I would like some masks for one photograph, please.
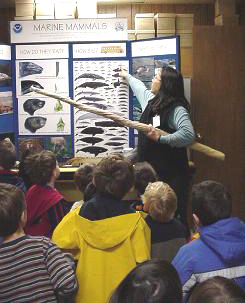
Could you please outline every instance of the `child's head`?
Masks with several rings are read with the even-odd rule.
[[[44,150],[39,153],[36,153],[32,155],[26,157],[24,161],[26,169],[26,171],[28,175],[31,179],[34,185],[35,184],[44,185],[48,183],[53,180],[56,180],[59,176],[60,173],[55,154],[53,152]]]
[[[9,139],[5,139],[1,141],[0,142],[0,167],[2,167],[4,169],[8,170],[14,167],[16,160],[16,151],[15,147]]]
[[[240,303],[245,302],[245,293],[236,283],[229,279],[222,277],[216,276],[204,281],[196,286],[193,291],[188,302],[191,303],[226,303],[224,302],[231,303]]]
[[[117,157],[110,156],[107,158],[103,159],[99,162],[95,168],[94,175],[94,181],[97,192],[101,194],[108,194],[118,199],[122,199],[125,194],[131,189],[134,184],[134,172],[133,165],[128,161],[124,159],[121,159]]]
[[[214,223],[222,219],[229,218],[231,216],[232,206],[232,200],[230,194],[222,184],[214,181],[204,181],[200,183],[193,186],[192,191],[192,211],[194,215],[198,217],[201,225],[206,226]]]
[[[143,195],[143,194],[145,191],[145,189],[149,183],[156,182],[158,179],[157,174],[153,167],[147,162],[138,162],[134,165],[135,175],[135,188],[137,191],[139,195]]]
[[[22,216],[26,208],[24,193],[19,189],[16,186],[8,184],[0,183],[0,236],[5,237],[9,236],[15,233],[19,227],[22,222],[23,227],[25,223],[25,219]]]
[[[161,222],[167,222],[171,220],[174,216],[175,212],[177,208],[177,198],[175,193],[171,187],[167,184],[163,182],[158,181],[158,182],[151,183],[147,186],[144,195],[143,193],[142,198],[144,205],[144,210],[149,213],[150,216],[155,220]]]
[[[166,261],[154,260],[150,260],[140,264],[132,270],[120,284],[115,291],[110,299],[109,303],[178,303],[182,303],[182,291],[179,277],[173,265]]]
[[[93,176],[93,172],[96,165],[94,164],[82,164],[75,173],[74,176],[74,181],[80,191],[83,193],[85,189],[90,182],[92,182]]]

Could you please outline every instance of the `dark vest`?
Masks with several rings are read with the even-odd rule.
[[[138,161],[146,161],[150,163],[154,168],[158,174],[160,178],[163,176],[170,177],[175,175],[178,173],[186,173],[188,169],[188,160],[187,155],[186,148],[172,147],[167,144],[162,144],[149,139],[143,132],[139,132],[138,137]],[[168,125],[168,119],[171,112],[179,105],[184,106],[178,102],[175,102],[162,111],[160,115],[160,126],[159,128],[171,134],[177,130],[171,129]],[[147,124],[153,124],[153,119],[152,104],[153,100],[150,100],[141,117],[140,122]]]

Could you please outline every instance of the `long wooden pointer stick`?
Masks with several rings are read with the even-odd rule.
[[[149,132],[151,126],[138,122],[129,120],[109,111],[100,109],[90,106],[75,103],[72,99],[62,96],[58,94],[47,91],[43,89],[37,88],[33,86],[29,90],[41,94],[45,96],[51,97],[61,101],[69,104],[81,110],[99,115],[112,120],[118,123],[123,126],[127,126],[128,127],[137,129],[138,131]],[[196,142],[188,146],[192,149],[200,152],[206,155],[217,159],[223,161],[225,160],[225,154],[219,151],[202,144]],[[168,135],[168,133],[156,128],[155,129],[160,135],[164,136]]]

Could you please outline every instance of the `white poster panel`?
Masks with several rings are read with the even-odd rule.
[[[8,45],[0,45],[0,60],[11,60],[11,47]]]
[[[60,102],[52,98],[48,98],[33,92],[29,92],[29,88],[33,86],[61,94],[67,97],[69,93],[68,64],[68,59],[35,60],[31,59],[29,60],[16,60],[16,92],[18,104],[18,115],[19,135],[66,135],[71,133],[70,116],[70,106]]]
[[[56,20],[14,21],[10,22],[10,27],[11,43],[22,43],[53,42],[51,43],[60,42],[85,41],[122,40],[127,40],[127,18],[99,19],[86,18],[88,19]]]
[[[89,44],[74,44],[73,47],[73,58],[96,58],[100,57],[104,58],[109,57],[126,57],[126,43],[93,43]]]
[[[52,114],[49,114],[45,115],[32,115],[34,116],[19,115],[19,135],[36,135],[34,136],[41,135],[68,135],[71,133],[70,124],[70,114],[56,115]]]
[[[125,118],[129,118],[129,89],[126,81],[120,78],[119,74],[122,69],[129,71],[129,60],[115,60],[93,61],[74,61],[74,98],[76,103],[91,106],[118,114]],[[75,156],[100,157],[105,156],[112,152],[122,152],[124,148],[129,148],[129,132],[128,128],[119,125],[113,121],[91,113],[74,109]]]
[[[68,50],[68,45],[66,44],[46,44],[38,45],[32,44],[34,45],[17,45],[16,48],[16,59],[23,59],[21,60],[28,59],[45,59],[60,58],[60,59],[69,57]]]
[[[145,41],[138,41],[132,42],[132,57],[147,56],[154,56],[161,55],[176,54],[177,51],[176,46],[176,39],[178,38],[171,38],[167,39],[161,39]]]
[[[31,96],[35,96],[37,94],[35,93],[27,91],[32,85],[50,91],[62,94],[68,95],[69,90],[68,67],[68,59],[46,60],[33,60],[31,59],[27,61],[25,60],[16,60],[16,93],[17,97],[25,95]]]
[[[42,95],[41,95],[33,97],[23,96],[22,96],[18,98],[18,114],[21,115],[33,116],[34,115],[43,115],[41,116],[50,115],[55,115],[60,114],[58,115],[70,114],[70,105],[52,98],[46,97]]]
[[[0,115],[13,113],[13,106],[12,91],[2,91],[4,92],[0,92]]]

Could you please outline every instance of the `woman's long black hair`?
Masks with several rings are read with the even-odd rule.
[[[162,68],[161,77],[161,83],[159,92],[152,100],[153,103],[152,108],[153,112],[159,114],[163,109],[167,109],[168,108],[174,103],[178,103],[184,107],[189,111],[190,107],[188,102],[184,94],[184,87],[182,74],[173,68],[169,67],[164,67],[166,68]]]

